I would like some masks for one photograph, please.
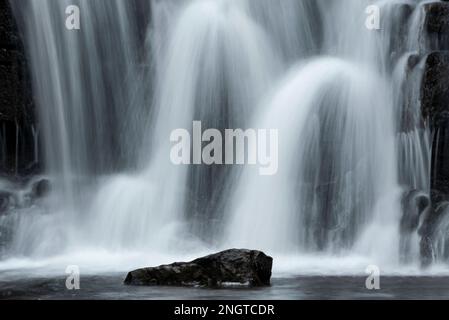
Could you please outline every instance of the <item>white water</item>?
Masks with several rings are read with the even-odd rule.
[[[367,265],[376,264],[388,272],[417,273],[417,252],[410,266],[399,264],[399,240],[400,200],[403,192],[415,188],[428,191],[428,134],[414,129],[403,133],[400,128],[402,97],[395,97],[406,75],[404,58],[391,62],[396,3],[418,3],[414,1],[378,2],[385,14],[382,31],[368,31],[365,26],[365,8],[374,1],[218,0],[163,1],[81,0],[82,32],[67,32],[62,26],[64,9],[68,2],[44,0],[25,5],[13,4],[16,14],[27,18],[20,23],[26,39],[44,136],[47,172],[55,188],[43,206],[14,210],[12,243],[6,258],[0,262],[0,271],[35,267],[42,272],[63,272],[67,264],[77,264],[92,272],[121,270],[187,259],[229,246],[243,246],[264,250],[275,258],[276,274],[363,273]],[[277,128],[280,136],[279,173],[272,177],[261,177],[250,167],[175,167],[169,161],[169,134],[175,128],[190,128],[193,120],[201,120],[205,128]],[[415,50],[411,39],[402,53],[405,57]],[[421,21],[415,13],[410,23],[411,33]],[[151,17],[149,25],[138,22],[146,19],[140,15]]]

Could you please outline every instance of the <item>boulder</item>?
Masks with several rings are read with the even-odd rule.
[[[47,196],[51,189],[51,185],[49,180],[44,178],[37,181],[32,185],[32,189],[31,194],[33,199],[39,199],[44,197]]]
[[[250,286],[266,286],[270,285],[271,272],[273,259],[260,251],[240,249],[231,249],[196,259],[190,262],[179,262],[168,265],[139,269],[129,272],[124,283],[127,285],[145,285],[149,286],[153,285],[164,286],[195,286],[212,287],[225,285],[228,283],[238,283]]]

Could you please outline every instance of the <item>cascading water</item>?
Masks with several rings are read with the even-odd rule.
[[[367,77],[368,70],[361,76],[357,67],[338,58],[320,58],[299,67],[297,72],[277,91],[258,124],[262,127],[280,128],[280,160],[278,174],[271,178],[254,175],[242,177],[242,188],[236,190],[235,208],[230,209],[234,216],[230,225],[230,242],[242,240],[242,246],[257,246],[273,250],[279,250],[299,248],[313,250],[330,248],[339,249],[351,247],[361,227],[373,218],[373,208],[380,199],[394,193],[395,182],[393,132],[389,100],[382,101],[373,99],[377,92],[372,88],[386,89],[379,86],[380,78]],[[394,200],[388,203],[394,213]]]
[[[39,117],[45,145],[45,164],[52,181],[54,191],[50,200],[52,209],[59,212],[52,217],[24,217],[21,223],[26,229],[34,225],[48,230],[45,235],[39,232],[17,237],[13,245],[27,252],[47,254],[54,250],[59,250],[69,242],[72,235],[71,230],[82,227],[89,218],[83,213],[87,206],[85,200],[99,175],[135,166],[136,152],[143,135],[144,119],[145,91],[139,85],[145,76],[140,65],[144,59],[138,46],[139,28],[133,17],[139,9],[122,1],[100,1],[91,2],[81,0],[78,4],[85,23],[81,33],[69,32],[65,27],[65,9],[74,2],[66,1],[32,1],[24,3],[11,3],[19,21],[23,21],[23,32],[29,54],[34,85],[33,89],[39,106]]]
[[[419,115],[418,92],[421,68],[411,70],[409,65],[420,65],[415,56],[421,40],[412,38],[421,22],[420,1],[316,0],[193,0],[179,1],[137,0],[42,0],[11,3],[20,24],[30,62],[44,143],[46,172],[52,184],[52,193],[35,207],[12,209],[14,218],[0,220],[13,231],[4,257],[12,259],[23,256],[38,260],[67,255],[73,260],[84,256],[98,264],[105,263],[103,252],[127,261],[131,252],[148,258],[146,265],[181,257],[228,246],[244,246],[262,249],[275,256],[302,257],[319,253],[321,257],[362,257],[363,269],[369,262],[398,268],[401,255],[405,254],[417,260],[417,240],[401,237],[401,196],[405,192],[429,193],[430,134]],[[279,130],[279,173],[271,177],[260,176],[252,166],[175,166],[170,161],[170,133],[177,128],[192,129],[192,121],[202,121],[203,129],[256,128]],[[403,16],[397,8],[402,6],[418,7],[410,20],[410,35],[405,44],[394,40],[404,32],[396,25]],[[82,27],[78,32],[65,29],[65,7],[74,4],[80,6]],[[381,30],[367,30],[365,8],[377,4],[383,12]],[[398,94],[406,81],[413,83],[410,93]],[[330,268],[340,268],[344,263],[336,263]],[[130,260],[126,266],[139,264]],[[306,268],[292,272],[308,272]]]
[[[365,28],[363,20],[348,24],[342,22],[348,14],[358,18],[357,12],[362,12],[369,2],[330,3],[333,19],[328,19],[324,29],[323,51],[331,53],[333,49],[340,58],[318,58],[298,67],[296,72],[280,86],[262,114],[260,122],[253,123],[255,127],[280,128],[280,171],[274,178],[258,177],[255,173],[243,176],[241,188],[236,190],[236,196],[230,208],[231,222],[228,238],[230,242],[246,246],[257,246],[278,252],[287,250],[313,252],[320,250],[339,252],[352,249],[377,258],[394,259],[399,249],[397,243],[397,232],[400,210],[398,206],[399,190],[397,180],[391,93],[388,89],[388,79],[382,73],[383,54],[371,32]],[[372,241],[380,230],[386,236],[381,240]],[[342,25],[344,37],[332,35],[333,30],[342,30]],[[354,49],[354,41],[362,43]],[[336,47],[334,39],[339,40]]]

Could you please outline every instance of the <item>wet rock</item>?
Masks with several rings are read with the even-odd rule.
[[[0,172],[9,176],[18,175],[26,175],[32,173],[37,170],[37,162],[35,158],[37,146],[35,136],[37,128],[34,113],[34,107],[31,89],[31,82],[27,67],[27,63],[20,37],[8,0],[0,0],[0,151]]]
[[[448,167],[449,159],[449,110],[439,113],[437,121],[433,127],[434,135],[432,150],[431,186],[432,198],[432,202],[436,205],[444,201],[449,200],[449,165]]]
[[[199,286],[210,287],[219,286],[229,283],[236,283],[245,284],[249,286],[266,286],[270,285],[271,272],[273,259],[260,251],[240,249],[232,249],[196,259],[190,262],[180,262],[156,267],[139,269],[129,272],[125,280],[125,284],[130,285],[138,285],[181,286]]]
[[[406,263],[412,259],[411,252],[412,238],[419,226],[421,216],[427,211],[430,210],[430,201],[429,196],[422,192],[417,190],[412,190],[403,195],[402,202],[402,216],[400,222],[400,258],[401,262]]]
[[[428,196],[424,193],[418,190],[412,190],[405,194],[402,200],[402,206],[403,214],[401,218],[400,225],[401,232],[413,232],[417,230],[419,224],[419,220],[421,215],[424,211],[430,204],[430,200]]]
[[[402,111],[400,115],[401,116],[399,128],[400,132],[407,134],[419,128],[420,129],[424,128],[424,122],[421,114],[415,111],[420,108],[419,102],[422,76],[422,70],[420,67],[420,63],[422,58],[419,54],[413,53],[405,55],[404,78],[399,88],[398,86],[399,101],[402,101]],[[407,182],[405,185],[409,185]]]
[[[447,260],[449,257],[449,238],[448,234],[449,230],[449,202],[446,201],[439,204],[433,208],[423,217],[421,225],[418,232],[421,237],[420,245],[421,267],[427,267],[437,259],[442,259]]]
[[[13,231],[12,230],[9,226],[0,224],[0,259],[6,250],[9,244],[11,243]]]
[[[449,111],[449,53],[437,51],[429,54],[426,59],[422,81],[421,95],[422,103],[422,112],[424,117],[429,119],[433,126],[437,126],[443,113]]]
[[[430,206],[430,200],[428,195],[421,191],[416,190],[412,190],[405,194],[401,201],[402,205],[402,209],[403,213],[400,222],[400,229],[401,233],[411,233],[417,231],[421,220],[424,219],[423,217],[428,214],[427,210]]]
[[[440,202],[449,200],[449,166],[446,164],[449,163],[449,60],[449,52],[431,52],[427,57],[425,62],[422,80],[421,91],[422,114],[424,118],[428,120],[429,125],[434,133],[432,145],[431,192],[431,201],[435,209]]]
[[[37,199],[43,198],[43,197],[47,196],[50,191],[51,187],[50,182],[48,179],[43,179],[39,180],[33,184],[31,194],[32,194],[32,198]]]
[[[412,54],[408,57],[407,64],[407,74],[410,74],[413,70],[419,63],[421,59],[421,57],[417,54]]]
[[[388,29],[390,32],[390,40],[389,45],[392,62],[396,62],[402,55],[406,51],[407,37],[403,37],[408,33],[408,22],[413,12],[415,6],[411,4],[407,3],[391,3],[385,5],[391,9],[385,11],[388,12],[389,16],[382,20],[386,25],[382,26],[382,29]]]
[[[434,254],[433,242],[431,238],[429,237],[423,237],[420,242],[420,251],[421,263],[421,267],[426,268],[432,264],[435,259]]]
[[[424,26],[423,30],[426,32],[428,40],[428,46],[433,50],[449,50],[449,2],[432,2],[424,5],[425,15]]]
[[[9,192],[1,191],[0,192],[0,216],[8,211],[11,202],[12,196]]]

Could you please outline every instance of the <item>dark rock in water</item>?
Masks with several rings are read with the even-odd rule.
[[[13,231],[11,227],[7,225],[1,225],[0,223],[0,258],[2,258],[2,256],[7,249],[9,244],[10,244],[12,239]]]
[[[389,50],[392,58],[392,62],[396,62],[401,57],[403,53],[406,49],[407,38],[403,35],[408,33],[408,21],[412,14],[414,9],[414,5],[407,3],[396,3],[387,4],[390,8],[391,6],[390,15],[383,20],[387,25],[382,26],[382,30],[388,28],[391,34],[390,35]]]
[[[449,165],[449,118],[449,53],[444,51],[436,51],[427,55],[424,66],[421,88],[422,115],[428,122],[433,133],[431,169],[431,207],[424,215],[418,232],[421,237],[420,246],[421,266],[426,267],[437,259],[447,259],[449,240],[446,235],[449,229],[448,223],[449,219]],[[444,49],[449,49],[449,3],[432,3],[425,5],[426,15],[425,28],[430,38],[431,48]]]
[[[446,165],[449,163],[449,63],[449,52],[432,52],[426,58],[422,80],[421,96],[422,110],[423,117],[428,120],[431,128],[434,133],[433,137],[431,179],[431,201],[434,208],[444,201],[449,200],[449,166]]]
[[[449,230],[449,202],[442,202],[428,211],[424,216],[420,227],[418,233],[421,237],[420,245],[421,267],[428,267],[437,257],[437,252],[436,248],[438,244],[443,253],[449,249],[449,239],[447,235]],[[447,256],[439,258],[448,258]]]
[[[426,268],[432,264],[435,259],[434,254],[433,242],[431,238],[427,237],[423,237],[420,242],[420,246],[421,266],[424,268]]]
[[[405,195],[402,200],[402,206],[403,214],[401,218],[400,224],[401,232],[413,232],[417,230],[419,223],[419,219],[421,215],[424,211],[430,204],[430,200],[428,196],[424,193],[420,191],[416,190],[412,190]]]
[[[416,54],[411,54],[408,59],[407,62],[407,69],[408,67],[407,73],[410,73],[419,63],[421,59],[420,55]]]
[[[400,118],[399,130],[404,133],[408,133],[417,129],[421,129],[425,127],[425,123],[422,114],[417,113],[416,110],[421,107],[420,102],[420,94],[422,75],[422,69],[419,65],[423,58],[417,53],[410,53],[407,58],[405,68],[405,76],[398,92],[399,96],[402,101],[402,107],[403,109],[400,115],[401,119]],[[405,185],[412,185],[408,180],[409,177],[403,177],[401,183]]]
[[[38,181],[32,186],[32,194],[33,198],[42,198],[46,196],[50,191],[51,187],[50,182],[48,179],[42,179]]]
[[[425,16],[424,27],[424,31],[426,32],[428,40],[428,44],[432,50],[449,50],[449,3],[441,2],[432,2],[424,5]]]
[[[402,199],[402,216],[400,222],[400,258],[401,262],[406,263],[411,260],[411,243],[413,234],[417,231],[420,222],[420,218],[426,211],[430,209],[430,200],[428,195],[423,192],[416,190],[412,190],[407,192]]]
[[[31,91],[31,78],[28,71],[26,58],[18,29],[8,0],[0,0],[0,151],[0,173],[9,176],[25,176],[34,173],[39,170],[36,139],[38,130],[34,112],[33,96]]]
[[[444,201],[449,201],[449,166],[447,165],[449,162],[449,111],[444,111],[439,114],[437,120],[432,129],[434,133],[433,137],[432,148],[431,186],[431,196],[432,202],[435,206]],[[447,106],[449,109],[449,104]]]
[[[447,3],[443,2],[437,2],[429,3],[424,5],[424,9],[426,13],[426,18],[425,25],[427,32],[432,33],[440,33],[449,32],[449,3]]]
[[[209,287],[220,286],[226,283],[235,283],[246,284],[249,286],[266,286],[270,285],[271,272],[273,259],[260,251],[240,249],[232,249],[196,259],[190,262],[175,263],[168,265],[163,265],[158,267],[144,268],[129,272],[125,280],[125,284],[130,285],[139,285],[182,286],[202,286]]]
[[[449,53],[445,52],[441,52],[433,52],[428,55],[426,59],[423,76],[421,93],[422,103],[422,111],[424,118],[428,118],[434,126],[438,124],[442,113],[449,110],[449,85],[448,87],[449,79]]]
[[[6,213],[10,205],[12,195],[8,192],[0,191],[0,216],[5,213]]]

